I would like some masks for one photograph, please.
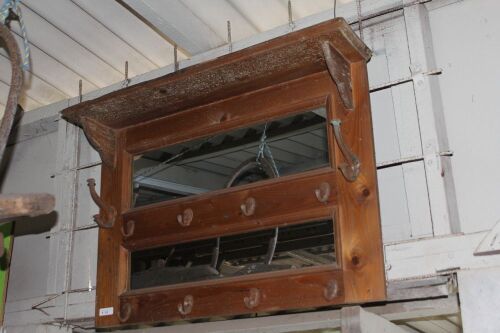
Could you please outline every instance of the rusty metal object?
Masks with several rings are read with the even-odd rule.
[[[252,170],[261,169],[265,174],[269,178],[274,178],[278,177],[271,163],[267,157],[261,157],[257,160],[253,158],[248,159],[240,164],[236,169],[236,170],[232,175],[226,185],[226,189],[227,188],[234,186],[238,179],[246,173]]]
[[[243,298],[245,299],[243,300],[245,305],[248,309],[252,309],[256,307],[260,304],[261,294],[259,289],[255,288],[251,288],[249,291],[249,295]]]
[[[347,145],[343,139],[341,132],[341,120],[335,119],[331,121],[334,131],[334,135],[341,152],[344,157],[346,161],[339,164],[339,168],[346,179],[350,182],[352,182],[356,180],[360,172],[360,168],[361,164],[359,159],[352,151]]]
[[[256,206],[256,202],[255,198],[251,197],[248,197],[240,207],[241,210],[243,214],[244,215],[248,217],[248,216],[252,216],[255,212]]]
[[[192,295],[186,295],[183,300],[183,301],[179,303],[177,308],[179,313],[184,316],[190,314],[194,305],[194,300]]]
[[[191,223],[193,219],[194,215],[194,213],[192,209],[190,208],[186,208],[182,213],[177,215],[177,220],[179,224],[183,227],[188,227]]]
[[[324,203],[328,202],[331,192],[331,188],[330,184],[326,182],[322,182],[319,186],[315,191],[316,198],[317,198],[319,202]]]
[[[339,289],[338,284],[336,280],[330,280],[324,290],[324,296],[327,301],[331,301],[332,300],[339,295],[338,294]]]
[[[100,197],[97,193],[95,189],[96,183],[94,178],[88,178],[87,183],[89,188],[90,194],[93,200],[100,209],[102,214],[98,214],[94,215],[94,219],[97,224],[102,228],[106,228],[108,229],[113,227],[115,222],[117,213],[116,209],[112,206],[107,205]]]
[[[130,220],[125,223],[123,223],[121,230],[122,235],[124,239],[126,239],[132,236],[135,230],[135,222],[134,220]]]
[[[23,82],[23,76],[21,66],[21,57],[19,49],[13,35],[5,25],[0,24],[0,37],[4,42],[10,57],[12,71],[11,78],[10,88],[5,111],[0,127],[0,156],[3,156],[8,138],[10,134],[17,110],[18,100],[21,90]]]
[[[129,303],[123,303],[125,304],[121,305],[120,309],[117,315],[121,323],[123,323],[129,320],[131,316],[132,310],[132,305]]]

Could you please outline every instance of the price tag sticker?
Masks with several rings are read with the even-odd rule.
[[[113,307],[109,307],[105,308],[100,308],[99,311],[99,316],[108,316],[113,315],[114,310]]]

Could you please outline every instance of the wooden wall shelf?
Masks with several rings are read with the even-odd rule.
[[[199,318],[382,301],[386,294],[373,138],[366,64],[372,54],[343,19],[335,19],[210,61],[73,106],[63,111],[63,118],[82,127],[103,160],[100,201],[117,212],[113,226],[99,229],[96,323],[98,328]],[[162,194],[162,201],[135,208],[137,170],[139,163],[166,165],[183,154],[172,155],[169,147],[191,147],[191,160],[199,158],[204,146],[211,152],[234,151],[236,143],[255,144],[255,136],[265,138],[267,128],[296,124],[284,129],[301,129],[307,117],[320,133],[316,141],[324,140],[318,154],[321,163],[312,158],[287,163],[299,171],[278,175],[276,166],[274,178],[228,188],[224,186],[202,189],[189,183],[195,178],[185,178],[187,185],[174,182],[181,192]],[[185,282],[135,289],[131,284],[132,275],[154,269],[133,258],[162,249],[178,249],[190,242],[208,242],[211,238],[218,241],[213,251],[216,261],[208,270],[217,274],[209,279],[197,277]],[[326,258],[332,261],[286,269],[284,265],[268,266],[281,245],[279,230],[296,230],[300,226],[315,225],[319,221],[333,229],[320,237],[328,242]],[[250,274],[221,274],[222,268],[217,267],[219,252],[229,253],[225,239],[275,230],[269,242],[271,256],[263,271]],[[180,276],[189,271],[192,263],[185,265],[167,263],[171,256],[160,263]],[[172,179],[148,176],[148,180],[172,184]],[[239,141],[233,139],[237,131],[249,133]],[[180,199],[178,194],[187,189],[195,191]],[[164,157],[152,162],[150,157],[157,153]],[[307,145],[299,136],[292,142]],[[205,145],[191,146],[200,140],[206,140]],[[105,208],[100,214],[103,218],[108,213]],[[215,172],[213,178],[224,178]],[[315,167],[302,167],[308,163]]]

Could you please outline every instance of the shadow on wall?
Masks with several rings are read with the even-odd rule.
[[[30,234],[39,234],[49,232],[53,226],[57,223],[58,215],[56,211],[54,211],[49,214],[36,217],[23,217],[15,219],[14,230],[14,236],[16,237],[25,235]]]
[[[16,217],[11,221],[15,221],[14,226],[14,236],[20,236],[30,234],[42,234],[50,231],[53,226],[57,223],[58,213],[54,211],[49,214],[33,217]],[[12,162],[13,156],[16,152],[15,145],[11,145],[19,135],[19,127],[20,121],[24,113],[21,107],[19,107],[14,121],[14,125],[9,137],[9,143],[6,148],[3,156],[0,162],[0,194],[6,193],[3,188],[9,169],[14,168]],[[23,191],[20,193],[34,192],[29,190]],[[10,172],[15,171],[16,170],[10,170]],[[0,221],[1,223],[7,221]]]

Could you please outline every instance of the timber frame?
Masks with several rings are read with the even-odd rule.
[[[108,227],[99,230],[96,312],[96,328],[217,316],[365,303],[386,300],[386,291],[368,81],[366,63],[372,54],[343,19],[335,19],[192,67],[73,106],[63,111],[63,118],[82,127],[103,160],[99,220]],[[133,156],[158,148],[297,113],[316,107],[324,107],[327,111],[327,131],[330,166],[317,170],[137,208],[130,207]],[[248,276],[135,290],[129,289],[130,251],[203,238],[309,221],[321,218],[335,219],[337,265],[290,271],[262,273]],[[259,203],[254,215],[248,216],[240,213],[240,205],[250,196]],[[194,212],[188,227],[178,223],[177,216],[188,209]],[[112,224],[107,217],[112,210],[117,212]],[[232,216],[231,223],[222,216],[227,214]],[[213,207],[205,210],[208,202]]]

